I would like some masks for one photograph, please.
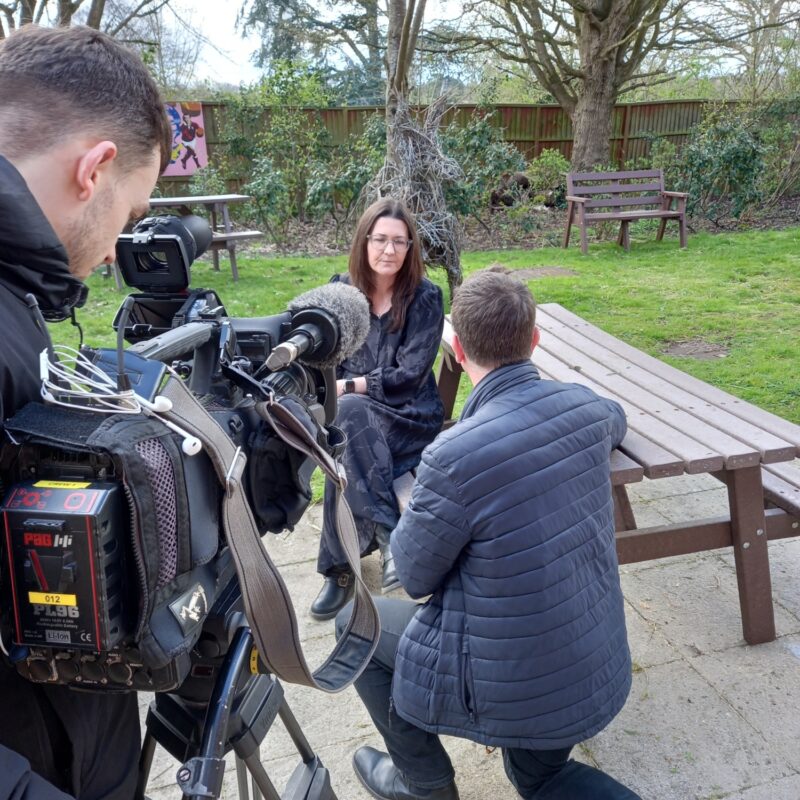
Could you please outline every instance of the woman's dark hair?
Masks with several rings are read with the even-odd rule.
[[[378,201],[367,208],[362,215],[357,225],[349,257],[349,272],[351,284],[360,290],[370,299],[375,286],[374,274],[369,264],[367,251],[368,245],[368,237],[379,218],[386,217],[402,221],[406,226],[411,244],[407,252],[402,266],[395,279],[390,316],[390,330],[398,330],[404,326],[407,310],[424,275],[425,268],[422,259],[420,244],[413,217],[405,205],[398,201],[388,198]]]

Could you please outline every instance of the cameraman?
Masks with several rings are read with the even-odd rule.
[[[172,136],[158,89],[139,57],[97,30],[81,27],[50,29],[27,25],[0,43],[0,316],[5,324],[5,341],[0,353],[0,424],[40,393],[38,357],[47,342],[24,298],[33,293],[47,321],[62,321],[86,300],[84,281],[98,265],[114,261],[116,238],[127,222],[145,214],[155,182],[169,158]],[[136,693],[108,694],[76,692],[64,687],[28,683],[3,656],[0,662],[0,800],[35,800],[66,797],[56,787],[84,800],[130,800],[135,791],[140,738]],[[5,650],[10,643],[8,586],[2,585],[2,639]],[[7,562],[3,553],[1,575],[6,576]]]

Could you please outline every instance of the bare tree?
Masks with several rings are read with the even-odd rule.
[[[0,39],[20,26],[30,23],[66,26],[79,22],[93,28],[105,30],[115,37],[133,21],[156,13],[169,4],[172,0],[133,0],[127,3],[123,3],[106,0],[10,0],[0,3]],[[123,6],[127,9],[121,14],[115,14],[115,10]],[[115,15],[114,25],[108,24],[108,18]]]
[[[460,166],[442,153],[438,132],[448,102],[443,97],[429,106],[421,125],[412,115],[408,102],[410,76],[413,59],[425,12],[426,0],[388,0],[388,24],[386,55],[386,111],[387,149],[383,167],[367,188],[365,194],[367,201],[389,196],[403,201],[415,215],[426,264],[440,266],[446,270],[451,294],[462,278],[460,255],[463,233],[457,219],[447,206],[444,193],[445,184],[464,176]]]
[[[569,115],[573,124],[573,167],[580,169],[608,163],[614,105],[622,92],[669,79],[664,55],[688,48],[718,48],[722,56],[725,46],[755,31],[781,27],[791,19],[788,15],[761,22],[750,20],[731,21],[727,16],[728,3],[715,7],[699,0],[468,0],[462,19],[467,31],[451,38],[450,46],[492,53],[508,62],[524,66],[539,85],[548,92]],[[747,0],[757,6],[760,0]]]
[[[708,32],[710,38],[724,41],[721,52],[728,66],[724,80],[730,96],[756,101],[780,94],[787,72],[800,67],[800,0],[725,0],[714,15],[714,30]]]

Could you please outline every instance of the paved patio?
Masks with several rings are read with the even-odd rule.
[[[770,552],[778,638],[772,643],[750,647],[742,639],[735,571],[731,549],[622,567],[621,571],[634,666],[633,689],[624,710],[607,729],[575,750],[575,756],[612,774],[649,800],[799,800],[800,791],[800,538],[771,543]],[[286,686],[287,699],[311,743],[331,773],[333,787],[340,800],[369,800],[350,768],[351,755],[361,744],[382,745],[353,689],[332,696],[295,686]],[[320,511],[313,507],[293,533],[265,539],[292,593],[308,658],[315,665],[332,646],[332,623],[316,623],[305,613],[320,585],[314,570]],[[686,481],[678,478],[642,482],[630,492],[639,525],[656,525],[706,514],[725,513],[726,491],[710,477],[702,489],[688,494]],[[504,776],[500,754],[465,740],[446,738],[445,744],[452,757],[461,800],[511,800],[517,796]],[[278,721],[262,743],[262,763],[280,791],[297,762],[293,747]],[[159,747],[147,791],[152,800],[181,797],[173,780],[178,764]],[[369,585],[376,588],[380,578],[376,555],[362,561]],[[224,799],[238,797],[233,765],[226,769]],[[150,697],[141,696],[143,719]]]

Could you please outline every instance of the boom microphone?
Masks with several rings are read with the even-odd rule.
[[[336,366],[357,351],[366,338],[369,327],[369,305],[364,295],[354,287],[337,281],[318,287],[298,296],[287,305],[292,314],[292,329],[287,339],[275,347],[266,360],[266,366],[273,371],[283,369],[297,358],[303,363],[323,368]]]

